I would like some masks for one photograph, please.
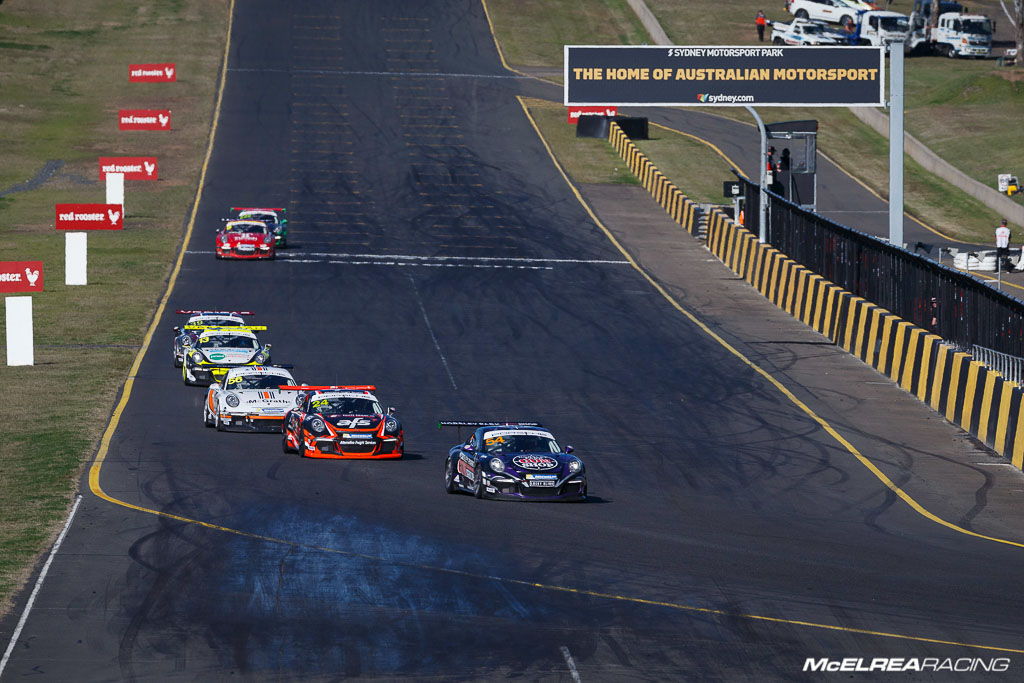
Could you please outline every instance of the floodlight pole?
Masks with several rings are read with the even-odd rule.
[[[760,189],[759,198],[759,242],[764,243],[767,238],[767,174],[766,169],[767,147],[767,132],[764,122],[753,107],[746,106],[747,111],[751,113],[757,124],[760,133],[759,182]]]
[[[904,173],[904,43],[900,41],[889,44],[890,66],[889,100],[889,243],[898,247],[903,247]]]

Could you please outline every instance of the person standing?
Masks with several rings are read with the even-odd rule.
[[[767,20],[763,10],[758,10],[758,11],[755,17],[755,23],[759,41],[764,43],[764,37]]]
[[[995,230],[996,245],[997,249],[1008,249],[1010,236],[1011,233],[1009,228],[1007,219],[1002,219],[1000,225]]]
[[[997,268],[1000,273],[1005,259],[1009,270],[1008,255],[1009,257],[1009,243],[1011,232],[1009,228],[1007,219],[1002,219],[999,226],[995,229]]]

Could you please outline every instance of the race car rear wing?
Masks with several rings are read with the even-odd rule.
[[[488,421],[438,421],[438,429],[451,426],[460,427],[504,426],[543,427],[541,423],[536,422],[514,421],[498,421],[490,420]]]
[[[283,390],[307,391],[311,390],[315,391],[320,390],[342,390],[365,391],[376,391],[375,385],[301,385],[297,386],[293,385],[282,385],[277,388]]]
[[[236,311],[225,311],[203,310],[186,310],[180,309],[175,311],[175,313],[180,314],[212,315],[255,315],[255,312],[251,311],[244,311],[240,310]]]
[[[234,211],[279,211],[284,212],[288,210],[284,208],[264,207],[236,207],[234,206],[229,208]]]
[[[240,330],[257,331],[266,331],[268,328],[264,325],[239,325],[235,326],[215,325],[186,325],[182,329],[189,330],[222,330],[228,332],[232,332]]]

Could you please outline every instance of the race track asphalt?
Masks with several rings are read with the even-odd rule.
[[[315,461],[281,453],[279,436],[219,433],[201,426],[202,389],[184,387],[170,359],[170,329],[180,317],[168,311],[139,371],[100,477],[105,493],[126,503],[221,527],[213,528],[85,497],[4,673],[4,680],[160,680],[397,678],[574,680],[634,680],[801,680],[804,657],[998,657],[979,648],[868,635],[855,629],[1006,648],[1024,648],[1019,549],[966,536],[934,524],[900,503],[801,411],[657,296],[600,231],[564,184],[516,100],[524,81],[502,70],[479,2],[285,2],[250,0],[237,6],[224,105],[195,230],[168,308],[235,308],[256,310],[278,362],[293,363],[300,382],[375,384],[383,402],[397,406],[407,434],[407,457],[398,461]],[[587,461],[592,501],[573,505],[509,504],[443,494],[442,457],[457,437],[434,426],[444,419],[539,419]],[[231,205],[288,206],[292,242],[282,258],[268,263],[217,262],[210,253],[214,230]]]

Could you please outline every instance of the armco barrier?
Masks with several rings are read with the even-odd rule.
[[[768,244],[760,243],[753,233],[734,222],[721,210],[712,209],[708,222],[707,247],[721,260],[771,301],[866,363],[1001,454],[1010,458],[1017,468],[1024,466],[1024,390],[982,363],[942,342],[941,338],[824,279]]]
[[[698,205],[689,198],[659,170],[654,165],[636,146],[615,121],[610,121],[609,126],[609,141],[625,161],[644,187],[678,224],[692,234],[696,233]]]

